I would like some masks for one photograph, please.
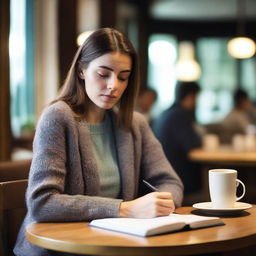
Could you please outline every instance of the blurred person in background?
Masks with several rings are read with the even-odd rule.
[[[195,112],[197,97],[200,89],[197,83],[193,82],[180,82],[176,85],[175,94],[175,101],[173,105],[162,113],[159,117],[154,120],[153,127],[156,137],[160,140],[167,158],[181,178],[184,185],[184,198],[183,205],[188,205],[200,200],[201,185],[201,170],[200,165],[194,163],[189,160],[188,155],[191,150],[200,147],[202,144],[202,139],[196,128],[195,116]]]
[[[251,129],[252,125],[256,125],[256,117],[255,108],[253,105],[253,103],[246,92],[247,91],[245,91],[241,89],[237,89],[234,93],[233,98],[234,106],[230,113],[226,116],[222,122],[222,129],[224,129],[226,134],[231,137],[236,134],[244,134],[248,133],[248,129]]]
[[[143,114],[150,124],[150,125],[152,124],[152,120],[151,111],[157,99],[157,93],[154,89],[150,88],[145,88],[147,89],[142,90],[139,95],[137,101],[136,107],[136,111],[137,111]]]

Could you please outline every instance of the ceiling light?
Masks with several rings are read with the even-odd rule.
[[[253,40],[247,37],[238,37],[233,39],[228,42],[228,51],[232,57],[240,59],[248,58],[252,57],[255,53],[256,48],[255,44]]]
[[[176,72],[177,80],[182,81],[195,81],[199,79],[201,74],[201,70],[199,65],[197,61],[195,60],[194,55],[194,47],[192,43],[188,41],[184,41],[179,43],[179,58],[176,65]]]
[[[78,35],[77,40],[77,45],[80,46],[84,43],[84,42],[89,36],[93,31],[89,30],[89,31],[82,32],[82,33]]]
[[[227,46],[229,54],[235,58],[242,59],[248,58],[252,57],[255,53],[255,47],[256,49],[255,42],[251,39],[249,38],[244,36],[245,34],[245,20],[246,0],[237,0],[237,21],[238,19],[237,26],[237,34],[238,36],[234,38],[229,41]]]

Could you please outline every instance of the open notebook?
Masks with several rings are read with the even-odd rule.
[[[151,236],[159,234],[181,230],[185,228],[194,229],[205,227],[220,225],[225,225],[221,218],[215,217],[211,217],[199,216],[191,214],[186,215],[180,214],[172,214],[168,216],[166,216],[147,219],[127,218],[111,218],[97,219],[90,222],[89,225],[93,227],[103,228],[104,229],[126,233],[134,235],[143,236]]]

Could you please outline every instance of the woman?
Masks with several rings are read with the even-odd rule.
[[[146,121],[141,114],[133,113],[135,100],[138,89],[138,64],[135,51],[130,42],[122,33],[110,28],[105,28],[94,31],[77,51],[60,95],[43,113],[37,127],[33,148],[33,158],[29,178],[27,197],[28,212],[20,231],[14,251],[17,256],[24,256],[55,255],[57,253],[37,247],[29,243],[25,237],[25,226],[34,221],[40,222],[63,221],[89,221],[96,218],[113,217],[125,217],[148,218],[171,214],[176,206],[180,206],[182,198],[183,186],[179,178],[167,161],[160,145],[153,135]],[[143,195],[142,179],[149,181],[161,192],[154,192]]]

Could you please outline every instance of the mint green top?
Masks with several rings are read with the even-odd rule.
[[[86,124],[87,128],[88,127],[91,139],[94,146],[94,153],[95,157],[98,167],[100,179],[100,196],[118,198],[120,194],[120,176],[117,156],[116,147],[112,124],[109,116],[106,112],[104,119],[102,123],[92,124]]]

